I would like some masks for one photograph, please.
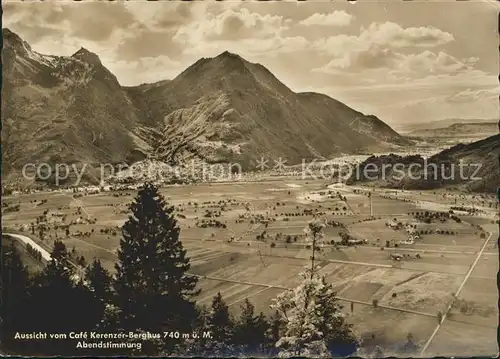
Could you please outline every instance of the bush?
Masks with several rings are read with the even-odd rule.
[[[439,323],[441,323],[442,319],[443,319],[443,315],[441,311],[438,311],[437,316],[436,316]]]
[[[372,303],[373,307],[377,308],[378,306],[378,300],[377,299],[373,299]]]

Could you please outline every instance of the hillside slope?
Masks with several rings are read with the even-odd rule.
[[[359,165],[360,177],[354,175],[346,182],[350,184],[363,183],[392,188],[411,189],[431,189],[447,187],[454,187],[472,191],[494,193],[500,185],[500,134],[498,134],[466,145],[460,144],[445,150],[431,157],[427,161],[420,156],[411,156],[403,157],[394,155],[382,156],[372,156]],[[371,170],[377,168],[379,172]],[[387,170],[383,170],[385,164]]]

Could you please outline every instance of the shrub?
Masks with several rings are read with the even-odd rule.
[[[441,323],[442,319],[443,319],[443,315],[441,311],[438,311],[437,316],[436,316],[439,323]]]

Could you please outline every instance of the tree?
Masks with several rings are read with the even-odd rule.
[[[355,351],[357,341],[351,327],[346,324],[338,300],[331,284],[327,283],[325,277],[317,274],[315,270],[310,269],[300,274],[304,280],[297,288],[283,292],[275,300],[273,307],[279,314],[284,323],[283,334],[276,344],[282,356],[327,356],[337,352]]]
[[[63,242],[56,240],[53,245],[53,249],[51,255],[51,260],[50,260],[39,278],[42,282],[45,279],[46,283],[50,283],[54,285],[67,286],[72,286],[73,282],[71,277],[74,276],[73,267],[70,261],[70,255],[66,247]],[[54,279],[54,282],[49,282]]]
[[[315,254],[317,250],[319,250],[322,243],[322,240],[324,237],[323,229],[325,228],[325,222],[315,219],[308,223],[308,226],[305,231],[306,233],[306,242],[310,243],[312,248],[311,263],[311,267],[310,274],[312,279],[314,274],[315,264]]]
[[[255,316],[255,306],[246,298],[244,302],[241,306],[241,312],[239,320],[237,321],[235,329],[234,342],[243,353],[246,356],[256,355],[263,352],[264,346],[267,340],[266,333],[268,326],[265,316],[262,314]]]
[[[269,319],[269,327],[267,332],[267,336],[269,341],[266,346],[269,352],[269,356],[276,356],[278,352],[277,351],[275,345],[281,337],[281,336],[285,322],[283,320],[282,316],[279,311],[275,310],[273,314]]]
[[[129,207],[131,214],[122,228],[122,235],[116,266],[116,278],[113,284],[117,294],[117,302],[120,309],[120,321],[126,330],[134,330],[141,329],[160,332],[163,328],[173,331],[187,332],[192,329],[192,324],[196,316],[196,309],[192,297],[198,293],[195,289],[197,278],[186,274],[190,267],[189,260],[179,238],[180,229],[175,218],[173,207],[167,205],[155,186],[147,183],[138,193],[134,201]],[[172,351],[173,340],[166,341]]]
[[[342,310],[343,308],[338,299],[332,285],[326,282],[326,276],[318,276],[320,285],[317,288],[315,301],[316,305],[316,315],[320,318],[319,325],[319,330],[322,334],[322,336],[326,343],[329,353],[337,358],[339,356],[344,357],[350,355],[357,350],[358,340],[355,335],[351,325],[346,323]]]
[[[86,268],[84,278],[88,287],[90,288],[92,292],[94,297],[100,304],[102,316],[104,315],[107,303],[111,303],[112,291],[112,278],[110,274],[107,270],[102,267],[100,260],[94,258],[93,262]]]
[[[414,338],[412,333],[408,333],[407,337],[407,341],[402,348],[404,353],[408,354],[412,354],[416,353],[418,349],[418,345],[416,344],[415,343]]]
[[[203,332],[209,332],[209,327],[208,320],[210,313],[206,306],[202,306],[197,308],[197,317],[194,323],[193,327],[196,328],[195,333],[199,336],[196,338],[191,338],[186,340],[186,345],[183,352],[178,356],[203,356],[207,352],[210,345],[213,339],[203,336]]]
[[[438,321],[438,323],[441,323],[443,319],[443,313],[440,311],[439,310],[436,316],[436,317]]]
[[[385,355],[383,349],[378,345],[374,348],[373,353],[373,357],[376,358],[383,358],[387,355]]]
[[[211,356],[230,355],[234,348],[232,348],[235,324],[233,319],[229,312],[228,306],[223,299],[220,292],[213,298],[210,312],[207,319],[207,325],[208,329],[211,333],[211,340],[204,354]]]
[[[55,240],[51,255],[51,259],[41,273],[34,277],[29,289],[27,299],[23,305],[24,311],[18,319],[23,332],[38,331],[52,333],[64,333],[86,331],[90,331],[94,329],[101,319],[97,302],[90,291],[81,282],[76,282],[72,266],[69,260],[69,254],[64,243]],[[48,355],[76,354],[77,350],[73,341],[49,340],[37,341],[27,343],[37,353]]]
[[[83,255],[79,257],[78,257],[77,261],[77,265],[81,267],[85,267],[86,265],[86,261]]]
[[[1,281],[2,285],[1,298],[2,298],[1,305],[2,330],[0,340],[8,345],[12,339],[15,332],[14,324],[17,320],[18,314],[22,313],[22,304],[25,300],[27,288],[29,283],[29,277],[27,269],[23,264],[20,256],[13,244],[3,249],[2,254],[2,262]]]

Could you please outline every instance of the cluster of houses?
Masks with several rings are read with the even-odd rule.
[[[415,241],[420,239],[420,237],[414,225],[408,224],[404,224],[396,219],[397,218],[393,218],[386,222],[386,226],[395,230],[399,230],[404,228],[408,236],[408,238],[404,241],[399,242],[402,244],[414,244]]]
[[[415,227],[411,225],[407,224],[405,227],[405,229],[408,235],[408,239],[402,243],[406,244],[413,244],[415,241],[420,239],[420,237]]]

